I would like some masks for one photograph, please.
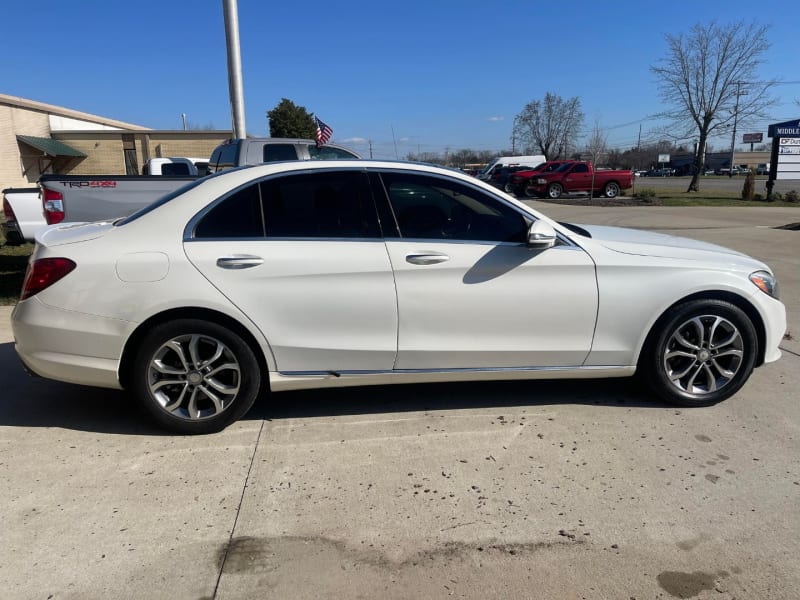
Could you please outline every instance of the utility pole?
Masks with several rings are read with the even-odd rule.
[[[373,149],[372,140],[368,140],[369,146],[369,154],[371,160],[373,157]]]
[[[733,177],[733,172],[735,156],[735,145],[738,114],[739,100],[740,96],[747,95],[747,91],[740,91],[741,81],[736,81],[736,100],[734,114],[734,120],[732,138],[730,156],[729,178]]]
[[[241,60],[239,33],[237,0],[223,0],[223,8],[227,50],[227,59],[230,101],[231,105],[233,137],[239,139],[246,138]]]
[[[181,115],[182,121],[183,130],[186,131],[187,129],[186,113],[182,113]]]

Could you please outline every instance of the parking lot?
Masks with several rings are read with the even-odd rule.
[[[121,393],[27,378],[14,355],[7,308],[0,307],[0,481],[0,505],[4,514],[0,587],[7,598],[571,598],[797,598],[800,572],[800,232],[774,228],[800,221],[800,211],[789,208],[610,208],[532,204],[556,219],[650,229],[727,245],[766,261],[776,271],[789,315],[789,336],[782,344],[782,360],[758,369],[740,394],[713,408],[678,409],[660,404],[634,382],[625,380],[418,385],[282,393],[261,401],[249,416],[221,433],[202,437],[167,436],[149,426]]]

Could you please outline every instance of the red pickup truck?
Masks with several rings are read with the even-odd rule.
[[[532,169],[522,170],[511,175],[509,182],[505,191],[512,192],[518,196],[536,197],[536,194],[532,188],[528,188],[529,182],[534,182],[537,174],[550,172],[556,170],[564,164],[575,161],[565,160],[556,160],[543,163]]]
[[[527,190],[542,198],[558,199],[563,193],[580,192],[601,192],[606,198],[613,198],[619,195],[622,190],[631,188],[633,183],[633,174],[631,170],[618,170],[594,169],[592,163],[587,161],[575,161],[563,165],[556,170],[548,173],[540,173],[529,181]]]

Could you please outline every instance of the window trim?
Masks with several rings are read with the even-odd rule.
[[[182,238],[184,243],[188,242],[233,241],[265,241],[360,241],[381,242],[385,239],[381,225],[374,192],[371,183],[368,170],[363,167],[336,168],[332,167],[321,169],[303,169],[274,173],[248,181],[230,190],[207,205],[193,216],[185,226]],[[264,204],[261,195],[261,184],[272,179],[288,177],[299,175],[314,175],[322,173],[343,173],[350,173],[354,172],[364,174],[367,179],[367,185],[375,214],[375,221],[378,225],[378,234],[374,237],[350,237],[274,236],[264,235],[260,237],[221,237],[217,238],[205,237],[199,238],[195,236],[197,225],[214,208],[243,189],[253,185],[259,185],[259,197],[262,221],[262,231],[266,232],[266,216],[264,212]]]

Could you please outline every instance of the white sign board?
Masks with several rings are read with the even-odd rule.
[[[779,138],[778,156],[776,176],[776,180],[793,180],[800,179],[800,138]]]
[[[670,154],[659,154],[658,157],[658,162],[661,163],[666,163],[670,161]]]

